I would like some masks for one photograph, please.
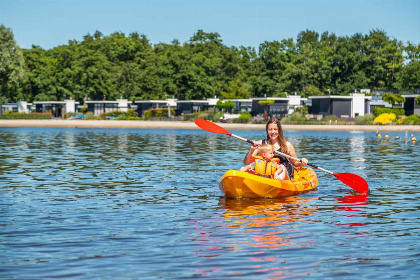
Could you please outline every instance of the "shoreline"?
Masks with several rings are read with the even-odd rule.
[[[62,128],[103,128],[146,129],[199,129],[194,122],[174,121],[127,121],[105,120],[74,120],[53,119],[49,120],[0,120],[0,128],[23,127],[39,127]],[[404,132],[407,130],[410,132],[420,132],[420,125],[388,125],[384,126],[374,125],[333,125],[282,125],[284,130],[291,130],[322,131],[379,131],[380,133],[385,132]],[[216,123],[225,129],[244,130],[265,130],[265,124],[244,124],[222,123]]]

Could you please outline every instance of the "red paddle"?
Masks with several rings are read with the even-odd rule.
[[[368,190],[368,185],[366,181],[361,177],[355,174],[349,173],[334,173],[330,171],[320,167],[308,163],[307,165],[322,171],[333,175],[339,180],[351,188],[361,193],[367,193],[369,189]],[[253,141],[244,138],[231,133],[227,130],[220,126],[212,122],[199,118],[195,120],[195,124],[200,127],[200,128],[209,132],[220,134],[224,134],[252,144]],[[299,159],[283,153],[276,151],[275,152],[286,157],[294,159],[300,161]]]

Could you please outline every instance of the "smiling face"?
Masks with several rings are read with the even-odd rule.
[[[267,136],[269,140],[270,138],[271,143],[276,143],[278,140],[279,135],[279,131],[278,127],[276,123],[270,123],[267,127]]]

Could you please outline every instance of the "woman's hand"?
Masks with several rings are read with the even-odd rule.
[[[308,160],[306,158],[302,158],[301,161],[301,166],[303,166],[307,164],[308,164]]]
[[[256,141],[252,141],[251,148],[249,148],[253,151],[257,149],[259,145],[260,144]]]

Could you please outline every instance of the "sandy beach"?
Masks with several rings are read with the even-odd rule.
[[[145,129],[200,129],[192,122],[168,121],[126,121],[104,120],[73,120],[53,119],[51,120],[0,120],[0,127],[50,127],[73,128],[122,128]],[[364,131],[395,132],[404,132],[407,130],[410,132],[420,132],[420,125],[394,125],[378,126],[342,125],[283,125],[283,130],[296,130],[319,131]],[[265,124],[235,124],[219,123],[217,124],[229,130],[242,129],[248,129],[265,130]]]

